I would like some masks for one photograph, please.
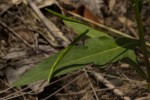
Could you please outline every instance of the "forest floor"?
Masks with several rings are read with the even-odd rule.
[[[31,0],[4,0],[0,2],[0,100],[150,100],[150,94],[146,87],[146,81],[142,79],[139,75],[130,65],[123,63],[119,62],[109,65],[104,68],[98,68],[93,65],[88,65],[81,69],[77,71],[72,72],[66,75],[60,76],[52,79],[52,83],[48,84],[44,81],[37,82],[18,88],[12,88],[11,84],[15,81],[25,72],[33,67],[46,58],[57,52],[61,50],[69,44],[73,39],[76,35],[76,33],[66,26],[64,24],[60,19],[52,15],[45,10],[45,8],[48,8],[64,15],[76,18],[80,20],[84,20],[94,28],[100,30],[104,31],[116,39],[122,36],[126,35],[137,39],[138,38],[136,25],[135,20],[134,13],[130,4],[129,0],[56,0],[37,0],[34,2]],[[150,39],[150,5],[148,0],[143,1],[143,7],[141,12],[145,35],[145,39],[149,45]],[[140,62],[140,66],[144,71],[145,69],[143,57],[138,47],[136,53]],[[109,29],[111,28],[117,30],[117,32]],[[98,2],[96,4],[93,2]],[[150,45],[147,47],[150,48]],[[49,21],[48,23],[47,18]]]

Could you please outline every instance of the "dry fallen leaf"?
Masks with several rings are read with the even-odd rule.
[[[82,6],[77,9],[73,11],[71,11],[82,16],[88,19],[92,20],[96,22],[99,22],[99,18],[93,14],[92,15],[91,11],[84,6]]]
[[[4,73],[6,77],[9,84],[11,84],[15,81],[26,71],[31,67],[27,65],[25,66],[23,66],[17,69],[14,69],[14,68],[10,66],[11,67],[6,67],[4,71]]]
[[[85,2],[84,3],[85,7],[89,9],[92,13],[92,14],[100,16],[100,9],[105,6],[104,4],[104,0],[81,0]]]

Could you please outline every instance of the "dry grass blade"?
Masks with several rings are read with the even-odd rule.
[[[63,33],[54,25],[56,24],[54,24],[44,16],[35,4],[32,0],[29,0],[29,4],[30,6],[37,15],[45,25],[50,33],[48,35],[52,40],[52,41],[56,42],[55,37],[57,33],[57,37],[58,37],[64,40],[65,42],[70,43],[70,42],[64,35],[63,37]]]

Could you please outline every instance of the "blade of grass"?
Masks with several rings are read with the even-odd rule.
[[[78,23],[84,23],[80,21],[69,17],[64,16],[60,14],[49,9],[45,8],[50,14],[51,12],[51,14],[56,16],[62,20],[64,20]]]
[[[146,46],[146,42],[144,38],[145,34],[144,36],[144,32],[142,22],[140,13],[139,9],[139,5],[138,5],[140,1],[136,0],[130,0],[135,13],[135,15],[138,31],[139,39],[140,47],[144,57],[146,67],[147,75],[147,82],[150,83],[150,64],[148,55],[148,51]]]
[[[56,60],[53,65],[51,69],[50,70],[48,78],[48,81],[49,83],[55,70],[60,61],[61,61],[67,52],[74,46],[77,41],[87,33],[89,32],[89,29],[86,29],[84,32],[79,35],[71,42],[67,48],[66,48],[61,52]]]

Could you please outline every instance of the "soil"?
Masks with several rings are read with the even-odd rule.
[[[129,65],[121,62],[118,62],[108,65],[104,68],[99,68],[94,65],[88,65],[84,68],[58,77],[53,78],[50,84],[48,84],[44,81],[40,81],[40,83],[35,83],[24,86],[17,88],[11,87],[11,84],[21,76],[21,75],[46,58],[59,51],[66,47],[69,43],[76,35],[73,31],[66,26],[64,24],[61,20],[45,11],[45,8],[49,8],[59,13],[82,20],[86,18],[115,29],[135,38],[138,38],[135,22],[134,12],[129,1],[130,0],[113,0],[116,2],[113,4],[112,0],[101,0],[101,5],[99,5],[99,13],[95,13],[92,9],[89,4],[79,0],[67,0],[65,1],[61,0],[57,0],[57,3],[50,0],[43,0],[43,2],[37,1],[33,3],[37,6],[36,10],[38,10],[55,25],[56,28],[63,33],[62,35],[52,34],[52,38],[50,35],[50,31],[45,24],[43,23],[45,19],[40,19],[40,13],[36,14],[33,8],[30,3],[26,0],[5,0],[0,2],[0,100],[150,100],[150,94],[147,88],[147,84],[145,80]],[[150,3],[146,0],[144,0],[142,8],[141,13],[145,35],[145,38],[149,45],[150,39]],[[116,34],[108,29],[100,27],[91,22],[86,22],[92,27],[104,31],[116,39],[122,36]],[[139,48],[137,48],[136,53],[140,63],[141,68],[145,71],[145,67],[143,57]],[[99,73],[100,77],[101,75],[105,79],[100,81],[93,73]],[[108,80],[110,86],[114,86],[114,89],[107,86],[104,80]],[[83,17],[78,17],[71,13],[75,13]],[[81,46],[82,41],[76,44]],[[118,94],[121,90],[122,94]],[[113,92],[117,89],[118,92]],[[57,29],[51,30],[51,31],[55,31]]]

